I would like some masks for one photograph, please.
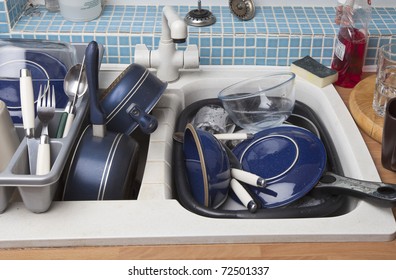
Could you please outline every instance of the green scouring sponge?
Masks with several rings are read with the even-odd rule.
[[[297,75],[318,86],[319,87],[324,87],[338,80],[338,72],[335,70],[327,67],[322,64],[308,55],[303,58],[293,62],[291,66],[291,71]]]

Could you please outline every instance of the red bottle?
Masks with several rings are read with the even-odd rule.
[[[361,79],[362,69],[364,64],[367,39],[367,34],[368,24],[371,18],[371,8],[367,0],[347,0],[347,1],[343,8],[343,13],[340,24],[340,28],[336,42],[331,68],[336,70],[338,73],[338,80],[334,83],[337,85],[348,88],[353,88]]]

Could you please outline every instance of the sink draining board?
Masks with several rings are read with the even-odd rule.
[[[188,244],[281,242],[314,242],[389,241],[395,237],[396,225],[392,211],[388,208],[380,208],[364,201],[351,200],[351,210],[346,214],[334,217],[298,219],[262,219],[258,220],[228,219],[216,219],[199,216],[184,209],[172,195],[172,135],[176,118],[185,105],[200,99],[215,97],[220,89],[241,79],[259,75],[268,71],[283,71],[289,69],[278,67],[206,66],[194,71],[185,71],[177,82],[169,84],[165,93],[153,111],[159,122],[159,128],[151,135],[145,172],[138,200],[120,201],[94,201],[54,202],[48,212],[36,215],[25,209],[22,203],[14,202],[0,217],[0,247],[6,248],[15,247],[88,246],[163,244]],[[297,77],[296,98],[311,107],[318,115],[332,136],[346,176],[367,180],[376,181],[380,179],[370,155],[357,127],[334,87],[330,86],[321,89]],[[107,87],[128,65],[102,65],[100,81],[102,89]]]

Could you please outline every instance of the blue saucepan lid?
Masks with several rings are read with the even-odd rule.
[[[321,140],[313,133],[305,129],[293,126],[285,125],[264,130],[259,132],[251,139],[243,141],[234,148],[233,152],[241,163],[243,169],[267,179],[268,183],[267,188],[258,188],[251,186],[251,190],[261,201],[263,207],[268,208],[280,207],[288,204],[306,195],[317,183],[325,170],[326,164],[326,150]]]

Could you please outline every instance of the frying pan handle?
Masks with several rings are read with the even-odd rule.
[[[137,123],[139,123],[140,128],[144,133],[149,134],[155,131],[158,126],[158,122],[156,118],[153,116],[148,114],[143,110],[142,110],[137,104],[133,103],[128,107],[127,112]]]
[[[99,106],[97,95],[98,90],[99,86],[98,80],[99,68],[98,69],[99,52],[98,45],[96,41],[91,41],[88,45],[85,52],[85,63],[88,86],[88,89],[90,101],[90,120],[93,125],[104,125],[105,121],[103,112]]]
[[[330,172],[326,172],[322,177],[316,187],[318,189],[322,189],[334,193],[338,194],[343,193],[348,194],[354,196],[366,198],[371,198],[376,200],[381,203],[388,205],[396,205],[396,185],[382,183],[380,182],[373,182],[354,179],[341,176],[335,174]]]
[[[238,198],[242,203],[249,211],[249,212],[254,213],[257,211],[258,207],[257,203],[254,200],[251,196],[242,185],[237,180],[233,178],[230,182],[231,189],[232,189]]]

